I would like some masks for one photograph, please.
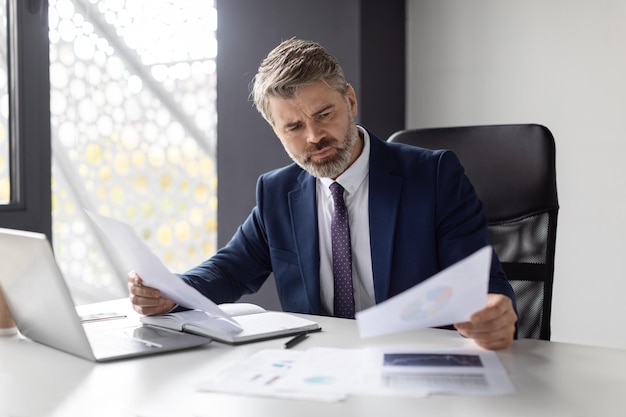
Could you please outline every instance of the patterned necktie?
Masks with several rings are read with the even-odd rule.
[[[352,279],[352,258],[350,233],[347,209],[344,202],[343,194],[344,188],[335,181],[330,187],[334,203],[334,211],[331,222],[332,259],[334,280],[334,316],[344,318],[354,318],[355,312]]]

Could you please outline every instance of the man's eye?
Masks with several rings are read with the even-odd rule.
[[[329,112],[324,112],[326,113],[322,113],[317,117],[320,119],[325,119],[329,117],[331,113]]]

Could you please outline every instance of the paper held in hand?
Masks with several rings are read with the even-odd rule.
[[[226,343],[237,344],[290,335],[298,333],[322,330],[316,322],[287,313],[267,311],[256,305],[238,303],[217,305],[167,269],[160,259],[154,255],[141,239],[137,236],[131,227],[124,223],[92,212],[86,211],[105,240],[109,242],[139,275],[146,285],[160,290],[163,296],[190,310],[154,316],[141,317],[141,321],[146,324],[207,336]]]
[[[210,315],[224,319],[225,323],[230,323],[233,330],[242,328],[227,314],[209,299],[177,277],[167,269],[160,259],[154,254],[136,234],[130,226],[117,220],[85,210],[89,217],[97,227],[101,235],[119,254],[125,258],[131,268],[137,272],[146,285],[158,289],[167,298],[186,308],[203,310]]]
[[[356,319],[361,337],[365,338],[423,328],[442,326],[468,321],[472,314],[484,308],[486,304],[492,254],[492,246],[487,246],[417,285],[377,305],[356,314]]]

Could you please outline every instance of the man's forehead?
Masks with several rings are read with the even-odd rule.
[[[341,102],[342,98],[338,92],[327,87],[326,89],[303,88],[295,96],[290,98],[269,97],[269,105],[270,111],[275,121],[281,120],[283,123],[287,119],[292,119],[296,120],[300,119],[304,116],[311,116],[328,109],[335,107]],[[293,121],[289,120],[287,122]]]

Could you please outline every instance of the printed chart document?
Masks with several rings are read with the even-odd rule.
[[[348,354],[349,350],[333,349],[326,351],[316,351],[320,354],[312,354],[308,351],[289,349],[266,349],[255,353],[248,358],[218,373],[198,387],[199,391],[270,397],[324,401],[339,401],[347,398],[355,384],[355,376],[348,371],[357,368],[358,355],[352,356]],[[347,361],[352,362],[350,366]]]
[[[354,391],[360,394],[396,396],[421,396],[438,394],[453,395],[506,395],[513,394],[515,390],[505,369],[494,351],[483,350],[479,348],[430,350],[400,349],[387,348],[366,351],[359,384]]]
[[[487,246],[419,284],[383,302],[363,311],[356,313],[356,319],[361,337],[365,338],[423,328],[442,326],[468,321],[473,314],[486,306],[492,251],[491,246]]]
[[[131,227],[120,221],[88,211],[85,212],[95,224],[102,237],[108,241],[142,278],[146,285],[160,290],[165,297],[190,310],[186,311],[156,316],[141,317],[141,321],[147,324],[208,336],[216,340],[234,344],[285,336],[305,331],[321,330],[319,325],[315,322],[286,313],[265,311],[261,307],[248,304],[227,304],[219,306],[169,271],[161,261],[135,233]]]
[[[352,395],[420,397],[439,394],[480,396],[487,395],[507,395],[516,392],[495,352],[476,348],[447,350],[425,350],[384,348],[367,349],[314,348],[305,351],[291,350],[262,350],[243,361],[215,375],[207,382],[198,386],[200,391],[222,392],[234,394],[325,401],[341,401]]]

